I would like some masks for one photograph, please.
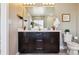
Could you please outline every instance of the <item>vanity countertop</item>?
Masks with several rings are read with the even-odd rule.
[[[18,32],[60,32],[60,30],[28,30],[18,29]]]

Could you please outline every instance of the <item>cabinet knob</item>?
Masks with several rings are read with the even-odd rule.
[[[35,35],[41,35],[43,33],[38,33]]]

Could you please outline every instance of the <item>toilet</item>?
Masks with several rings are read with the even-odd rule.
[[[79,44],[74,42],[69,42],[71,43],[67,43],[67,45],[69,49],[69,54],[72,55],[73,54],[74,55],[78,55],[79,53]]]
[[[72,41],[72,34],[69,33],[71,32],[66,32],[64,35],[64,41],[67,45],[67,53],[71,55],[78,55],[79,53],[79,44],[75,42]]]

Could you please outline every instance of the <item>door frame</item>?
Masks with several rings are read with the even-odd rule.
[[[9,53],[9,7],[8,3],[1,3],[1,55],[8,55]]]

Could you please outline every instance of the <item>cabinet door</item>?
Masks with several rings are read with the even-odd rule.
[[[59,38],[60,40],[59,32],[50,32],[50,43],[54,44],[59,45]]]
[[[18,43],[18,49],[20,53],[24,53],[28,52],[28,48],[29,40],[29,33],[27,32],[19,32],[18,35],[18,40],[19,38]]]
[[[58,32],[51,32],[50,35],[50,46],[51,50],[50,48],[51,52],[59,52],[59,44],[60,40],[59,42],[60,38],[60,34],[59,36],[60,33]]]
[[[43,37],[44,41],[44,50],[46,53],[50,53],[59,52],[59,32],[46,32],[44,35],[44,39]]]

